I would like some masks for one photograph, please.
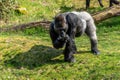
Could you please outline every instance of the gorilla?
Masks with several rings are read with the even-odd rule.
[[[120,3],[118,0],[109,0],[109,7],[112,7],[113,5],[114,4],[119,5]],[[90,0],[86,0],[86,9],[89,8],[90,4]],[[101,7],[104,7],[102,3],[102,0],[98,0],[99,3]]]
[[[84,11],[82,12],[74,12],[76,11],[72,12],[61,13],[55,16],[54,21],[51,23],[49,33],[50,31],[50,37],[52,41],[53,47],[57,49],[62,48],[65,46],[64,53],[63,51],[64,55],[64,61],[67,62],[75,62],[75,60],[73,54],[76,53],[77,49],[75,43],[75,37],[79,37],[80,36],[84,33],[86,33],[89,38],[90,38],[91,46],[91,50],[95,55],[96,53],[96,55],[100,53],[97,47],[97,42],[98,44],[96,33],[96,27],[93,19],[91,15],[88,13]]]

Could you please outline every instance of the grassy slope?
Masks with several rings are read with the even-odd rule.
[[[50,40],[48,32],[47,30],[36,28],[38,29],[28,29],[22,32],[6,33],[1,33],[0,36],[0,79],[7,80],[24,80],[28,79],[33,80],[55,80],[53,79],[60,80],[72,80],[70,79],[81,80],[94,80],[105,79],[110,80],[108,79],[119,80],[120,78],[120,39],[120,30],[120,26],[119,21],[120,23],[120,17],[116,17],[103,22],[97,25],[97,33],[99,42],[98,46],[101,52],[102,53],[98,56],[94,55],[90,52],[90,44],[88,39],[85,34],[81,38],[76,38],[76,43],[78,51],[78,54],[74,54],[77,62],[75,63],[65,63],[63,60],[62,49],[58,50],[52,48],[51,40]]]

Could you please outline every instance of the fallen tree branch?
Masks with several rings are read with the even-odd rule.
[[[120,14],[120,6],[114,6],[114,7],[106,9],[106,10],[98,12],[92,15],[96,23],[98,23],[107,19],[115,16],[119,16]],[[23,30],[27,28],[40,27],[38,26],[43,27],[47,29],[48,29],[49,25],[50,25],[51,21],[38,21],[36,22],[32,22],[24,24],[22,24],[8,28],[2,28],[1,27],[0,32],[4,32],[11,31]]]
[[[120,6],[116,6],[109,8],[103,11],[97,13],[93,15],[93,17],[96,23],[98,23],[112,17],[119,16],[120,14]]]
[[[39,21],[37,22],[32,22],[20,25],[15,26],[14,25],[13,30],[24,30],[24,29],[33,27],[42,26],[43,27],[44,25],[44,28],[48,28],[50,23],[52,22],[48,21]]]
[[[38,21],[36,22],[32,22],[18,25],[8,28],[1,28],[0,31],[1,32],[14,31],[22,30],[30,28],[39,27],[39,26],[44,28],[48,29],[49,25],[50,25],[51,21]]]

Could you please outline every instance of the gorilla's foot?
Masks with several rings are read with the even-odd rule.
[[[72,58],[64,59],[65,62],[68,62],[73,63],[77,61],[73,58],[75,57],[70,57]]]
[[[92,49],[91,52],[96,55],[100,54],[100,51],[97,49]]]

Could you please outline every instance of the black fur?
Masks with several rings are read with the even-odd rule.
[[[114,3],[115,4],[117,5],[120,4],[120,2],[117,0],[109,0],[109,7],[112,7]],[[86,9],[89,8],[90,4],[90,0],[86,0]],[[99,3],[101,7],[104,7],[102,3],[102,0],[98,0]]]
[[[114,3],[115,4],[117,5],[120,4],[120,2],[117,0],[111,0],[109,1],[110,3],[109,7],[112,7]]]
[[[86,0],[86,9],[89,8],[90,4],[90,0]],[[98,0],[99,3],[101,7],[104,7],[102,3],[102,0]]]

